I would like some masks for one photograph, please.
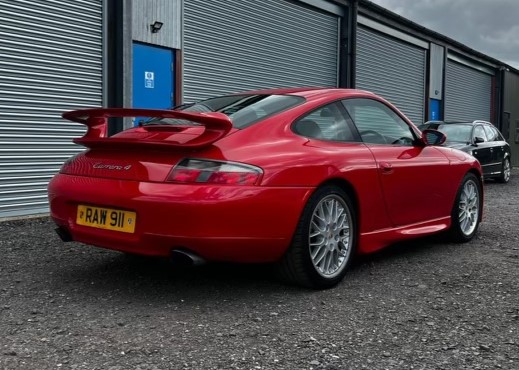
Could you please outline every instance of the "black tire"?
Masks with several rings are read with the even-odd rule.
[[[497,181],[501,183],[508,183],[510,180],[511,171],[511,167],[510,158],[505,158],[503,161],[502,166],[502,170],[500,176],[496,178]]]
[[[317,189],[308,201],[304,208],[296,229],[291,245],[279,263],[277,268],[283,280],[313,289],[324,289],[333,287],[342,280],[353,257],[357,240],[356,215],[350,198],[341,188],[331,185],[327,185]],[[327,211],[333,210],[328,214],[330,220],[318,217]],[[344,213],[338,215],[338,210]],[[313,229],[314,235],[310,235]]]
[[[469,173],[465,175],[459,187],[452,209],[451,216],[451,226],[449,230],[450,239],[455,242],[462,243],[470,241],[476,233],[481,222],[482,206],[482,188],[481,183],[473,173]]]

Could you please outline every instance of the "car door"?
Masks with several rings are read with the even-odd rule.
[[[484,125],[484,129],[487,136],[488,142],[490,146],[491,154],[491,164],[489,167],[489,171],[494,174],[502,172],[502,164],[506,154],[506,145],[499,132],[496,128],[489,125]]]
[[[436,147],[419,145],[417,135],[407,122],[392,108],[375,99],[345,99],[343,103],[352,119],[363,141],[373,154],[377,164],[378,174],[381,184],[388,213],[394,226],[400,226],[429,221],[450,215],[452,198],[452,184],[454,180],[449,171],[449,161]]]
[[[325,171],[336,179],[342,178],[354,188],[358,199],[362,200],[359,206],[359,223],[361,232],[368,233],[377,230],[386,229],[391,226],[391,222],[384,206],[384,200],[375,160],[371,151],[362,143],[354,126],[345,109],[340,102],[333,102],[321,106],[297,118],[293,123],[291,128],[293,132],[308,139],[304,146],[315,148],[320,154],[312,156],[315,162],[315,169],[325,166]],[[308,171],[312,171],[312,164]],[[310,163],[308,158],[305,163]]]
[[[489,175],[493,172],[493,149],[493,145],[489,142],[484,129],[483,125],[479,124],[474,126],[472,137],[472,141],[474,148],[472,151],[472,154],[481,164],[484,176]]]

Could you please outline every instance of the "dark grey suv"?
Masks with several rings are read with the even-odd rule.
[[[483,169],[484,178],[493,178],[502,183],[506,183],[510,180],[511,168],[511,164],[510,160],[511,152],[510,147],[501,134],[498,129],[489,122],[477,120],[472,122],[457,122],[429,121],[417,127],[421,130],[434,129],[443,132],[447,137],[444,145],[461,150],[470,154],[477,158],[481,164]]]

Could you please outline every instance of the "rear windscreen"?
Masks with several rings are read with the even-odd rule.
[[[185,104],[174,109],[189,112],[220,112],[229,116],[233,124],[233,127],[241,129],[251,125],[259,121],[302,103],[306,100],[302,97],[290,95],[232,95],[208,99],[192,104]],[[166,118],[147,121],[145,124],[153,123],[154,124],[192,124],[185,120]]]

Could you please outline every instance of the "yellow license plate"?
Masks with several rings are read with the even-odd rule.
[[[76,221],[76,224],[97,228],[128,233],[134,233],[136,221],[136,213],[134,212],[115,209],[78,205]]]

